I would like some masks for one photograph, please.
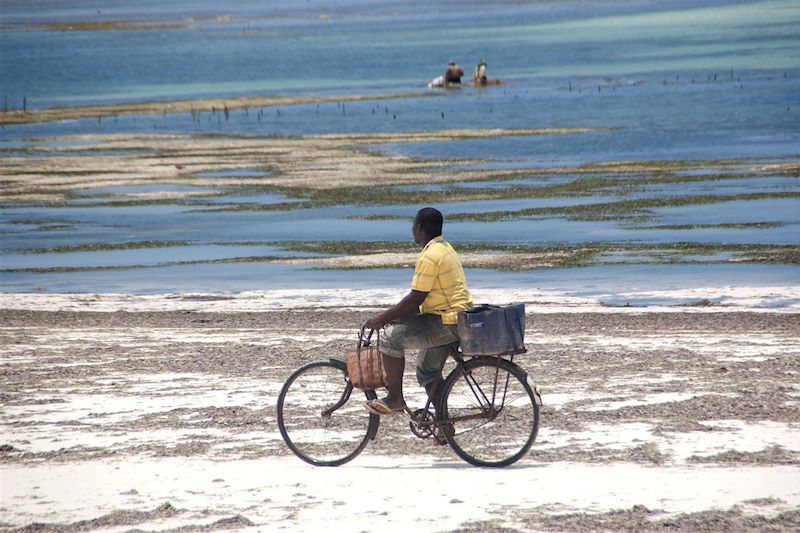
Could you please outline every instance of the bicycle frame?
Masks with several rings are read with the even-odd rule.
[[[508,375],[502,387],[498,384],[500,368],[499,363],[501,356],[478,356],[482,357],[491,357],[498,361],[495,372],[495,376],[490,399],[478,383],[474,381],[466,370],[464,356],[457,349],[451,349],[449,353],[443,358],[440,371],[443,369],[448,357],[452,358],[456,365],[456,370],[462,373],[476,400],[483,408],[483,412],[457,417],[418,421],[420,426],[426,428],[441,426],[457,422],[480,419],[490,421],[497,417],[504,407],[509,379]],[[348,381],[340,399],[321,413],[322,417],[329,417],[338,409],[346,404],[355,387]],[[428,411],[434,402],[428,397],[422,410]],[[406,405],[405,412],[410,418],[414,419],[414,412]],[[498,406],[497,402],[498,392],[502,396]],[[513,362],[513,356],[509,359]]]
[[[495,372],[490,401],[487,395],[480,386],[465,369],[465,362],[461,353],[457,351],[453,351],[449,354],[455,361],[458,369],[464,377],[474,397],[478,403],[484,410],[483,412],[470,415],[448,418],[444,418],[434,421],[432,425],[444,425],[456,422],[480,419],[493,420],[503,410],[508,384],[508,376],[502,392],[502,400],[498,408],[496,402],[498,391],[499,364],[500,356],[495,356],[494,359],[498,361]],[[426,409],[430,403],[430,398],[426,404]]]

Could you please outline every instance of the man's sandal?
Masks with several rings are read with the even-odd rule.
[[[364,403],[364,406],[370,413],[378,415],[389,415],[402,413],[405,409],[405,404],[395,407],[390,406],[382,399],[377,399],[375,400],[370,400]]]

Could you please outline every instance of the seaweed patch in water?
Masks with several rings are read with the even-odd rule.
[[[62,246],[51,248],[44,248],[21,250],[15,253],[24,254],[40,254],[59,253],[92,252],[141,249],[174,247],[179,246],[187,246],[193,244],[187,241],[134,241],[123,243],[102,243],[66,246]]]
[[[741,229],[756,228],[760,229],[782,227],[786,223],[772,222],[753,222],[749,223],[730,223],[708,224],[667,225],[644,225],[632,227],[631,229],[640,230],[684,230],[707,229]]]
[[[771,199],[783,199],[800,198],[800,192],[777,192],[731,195],[720,196],[716,195],[676,196],[661,198],[651,198],[566,206],[531,208],[512,211],[499,211],[480,213],[459,213],[450,215],[448,219],[461,221],[484,222],[550,216],[559,216],[568,218],[572,220],[600,220],[619,219],[633,215],[649,215],[653,209],[739,201],[751,201]]]
[[[0,269],[0,272],[11,273],[67,273],[101,271],[116,271],[146,269],[153,269],[169,267],[198,265],[205,264],[225,264],[248,263],[265,263],[285,261],[286,257],[268,256],[252,256],[250,257],[237,257],[221,259],[196,260],[182,261],[171,261],[154,264],[124,265],[101,266],[49,267],[34,267],[20,268]]]

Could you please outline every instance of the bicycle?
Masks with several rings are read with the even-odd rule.
[[[541,397],[533,378],[513,360],[513,356],[465,356],[457,346],[452,346],[441,366],[449,359],[456,365],[444,380],[439,396],[435,402],[428,398],[424,407],[413,411],[405,406],[411,431],[419,438],[433,438],[438,431],[460,458],[475,466],[501,467],[511,465],[527,454],[538,434]],[[305,462],[318,466],[338,466],[349,462],[361,453],[370,441],[376,438],[381,416],[366,411],[349,378],[345,361],[336,357],[305,364],[293,372],[285,382],[278,396],[277,411],[278,426],[283,439],[292,452]],[[368,401],[377,397],[374,390],[363,390]],[[362,327],[359,342],[363,342],[364,331]]]

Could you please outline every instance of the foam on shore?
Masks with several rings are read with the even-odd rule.
[[[384,307],[395,303],[406,294],[407,289],[387,288],[353,289],[348,288],[322,289],[286,289],[259,291],[225,292],[171,293],[140,295],[118,293],[0,293],[0,308],[6,309],[40,311],[145,312],[161,311],[230,312],[255,312],[278,309],[311,308],[359,309]],[[722,287],[651,290],[613,294],[598,294],[590,296],[577,296],[554,291],[506,288],[473,290],[474,302],[500,304],[525,302],[529,312],[545,313],[568,312],[665,312],[673,311],[710,312],[729,312],[746,311],[800,313],[800,284],[787,286],[749,287]],[[632,301],[637,304],[608,304],[609,301],[621,302]]]

